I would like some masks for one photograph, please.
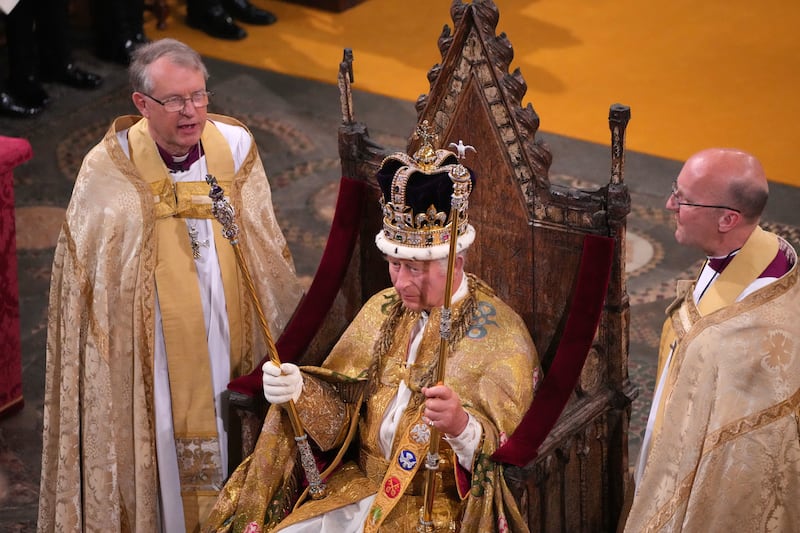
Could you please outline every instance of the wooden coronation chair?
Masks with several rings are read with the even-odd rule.
[[[547,146],[536,138],[539,120],[532,106],[520,106],[527,87],[520,71],[507,72],[514,51],[505,35],[495,35],[500,13],[492,0],[452,1],[453,31],[446,25],[438,42],[443,61],[429,71],[430,92],[417,101],[418,123],[427,120],[439,134],[441,148],[460,140],[477,146],[479,155],[467,160],[479,178],[469,200],[469,218],[479,231],[470,251],[468,270],[483,279],[525,319],[545,368],[545,377],[522,424],[493,458],[508,465],[504,473],[533,532],[614,532],[629,483],[627,438],[631,403],[637,392],[628,379],[629,306],[625,283],[625,231],[631,201],[623,179],[625,130],[630,109],[616,104],[610,108],[611,149],[609,182],[596,190],[579,190],[549,183],[548,172],[552,158]],[[317,365],[368,297],[390,284],[385,263],[373,240],[381,225],[378,201],[381,192],[374,177],[383,158],[392,152],[371,141],[366,125],[355,121],[351,95],[353,54],[346,49],[339,73],[342,113],[339,144],[343,179],[331,233],[317,276],[295,317],[277,343],[280,360]],[[253,415],[253,406],[260,398],[260,368],[244,380],[231,382],[231,400],[243,421],[241,451],[246,455],[254,446],[264,409]],[[413,154],[419,142],[411,136],[406,153]],[[313,338],[297,332],[315,331]]]

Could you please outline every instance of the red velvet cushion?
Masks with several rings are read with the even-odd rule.
[[[493,454],[493,460],[523,467],[536,457],[539,448],[557,421],[576,385],[596,332],[602,312],[611,272],[614,242],[611,238],[587,235],[584,240],[583,252],[569,313],[553,362],[522,421],[509,440]]]
[[[340,288],[348,267],[358,233],[363,203],[362,197],[366,188],[365,182],[342,177],[333,221],[323,255],[311,286],[275,345],[281,362],[294,362],[304,353],[324,320]],[[251,397],[262,394],[262,375],[261,366],[269,359],[266,355],[251,373],[232,380],[228,385],[228,389]]]
[[[16,250],[13,175],[14,168],[32,157],[32,150],[28,140],[0,136],[0,418],[17,411],[23,406],[22,388],[20,329],[18,299],[18,280]]]

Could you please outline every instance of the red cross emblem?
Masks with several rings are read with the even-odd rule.
[[[384,491],[387,496],[391,498],[395,498],[401,494],[401,490],[402,488],[400,480],[396,477],[392,476],[385,482],[384,487]]]

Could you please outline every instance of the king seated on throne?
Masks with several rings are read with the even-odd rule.
[[[267,362],[263,366],[264,395],[271,404],[255,449],[228,480],[203,530],[210,532],[304,532],[529,531],[504,479],[502,466],[489,458],[517,426],[530,405],[541,373],[537,352],[523,320],[481,280],[465,271],[468,250],[477,233],[468,220],[467,201],[475,181],[474,173],[461,163],[469,147],[459,143],[455,152],[433,148],[434,137],[424,125],[418,130],[423,146],[412,157],[400,152],[385,159],[376,177],[382,192],[383,226],[374,241],[387,260],[392,287],[377,293],[365,304],[319,368]],[[308,438],[315,453],[310,465],[298,451]]]

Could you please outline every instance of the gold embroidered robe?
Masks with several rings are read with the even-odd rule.
[[[303,368],[305,385],[297,407],[308,435],[324,451],[342,443],[351,414],[334,390],[366,378],[375,364],[376,380],[359,418],[356,457],[334,472],[327,482],[329,494],[325,499],[306,501],[284,520],[283,515],[291,508],[297,486],[293,473],[298,472],[290,425],[281,407],[271,406],[255,450],[232,476],[221,493],[205,531],[241,532],[254,522],[266,532],[280,527],[356,502],[380,490],[387,465],[378,447],[378,433],[384,412],[396,393],[400,378],[407,381],[414,392],[432,381],[434,360],[438,354],[440,309],[434,309],[426,326],[415,364],[408,374],[403,370],[408,343],[419,314],[404,309],[397,314],[399,299],[394,289],[386,289],[367,302],[327,358],[322,369]],[[454,329],[457,333],[447,361],[445,383],[458,393],[467,411],[478,419],[483,429],[483,437],[474,459],[469,489],[463,492],[457,489],[454,475],[457,459],[443,440],[440,452],[446,457],[434,506],[434,517],[449,517],[461,523],[461,532],[528,531],[503,477],[503,468],[489,459],[502,440],[516,428],[531,402],[539,370],[538,356],[526,327],[520,317],[479,280],[469,276],[470,295],[452,307]],[[395,532],[416,531],[422,502],[424,465],[382,525],[380,531]],[[421,394],[413,394],[395,435],[391,457],[420,416]],[[472,319],[459,321],[465,311]]]
[[[117,133],[135,124],[140,117],[122,117],[114,121],[103,140],[88,153],[79,172],[55,252],[49,305],[42,471],[38,531],[157,531],[159,487],[155,454],[153,380],[155,278],[156,258],[154,196],[149,185],[118,143]],[[227,194],[236,210],[240,233],[240,243],[274,336],[281,332],[302,294],[288,249],[273,212],[269,184],[254,141]],[[232,368],[233,377],[249,372],[265,352],[264,342],[244,285],[240,287],[245,347],[240,368]],[[243,127],[237,120],[210,114],[209,119]]]
[[[800,285],[796,253],[788,245],[783,246],[794,259],[794,266],[784,277],[738,301],[703,316],[693,301],[693,282],[679,281],[677,300],[667,309],[668,321],[677,338],[670,369],[670,386],[664,393],[660,427],[654,439],[625,527],[625,532],[726,532],[743,531],[780,532],[795,531],[800,523],[800,332]],[[670,342],[664,342],[663,350],[668,350]]]

